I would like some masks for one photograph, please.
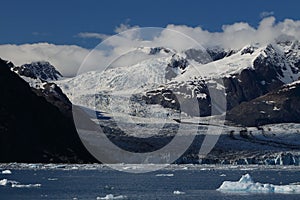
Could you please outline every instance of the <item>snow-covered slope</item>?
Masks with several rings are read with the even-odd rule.
[[[126,102],[131,101],[134,95],[146,93],[148,91],[154,90],[165,85],[173,79],[186,71],[189,66],[188,62],[185,58],[171,50],[163,48],[139,48],[137,54],[139,56],[143,55],[143,58],[136,64],[129,66],[117,66],[110,67],[104,71],[92,71],[76,76],[75,78],[63,80],[56,82],[68,96],[74,104],[86,106],[93,109],[97,106],[97,109],[105,111],[112,111],[109,109],[115,109],[114,111],[127,113],[132,111],[128,110],[128,106]],[[141,109],[146,105],[135,105]],[[113,105],[118,105],[118,108],[112,108]],[[152,106],[151,111],[155,108]],[[95,96],[96,98],[96,105],[95,104]],[[163,111],[161,108],[159,112]]]
[[[21,76],[24,76],[29,77],[35,79],[39,79],[43,81],[53,81],[62,78],[62,75],[56,70],[54,66],[52,66],[49,62],[43,61],[39,61],[41,62],[33,62],[29,64],[25,64],[20,66],[21,67],[13,67],[15,68],[11,69]]]
[[[287,57],[281,48],[284,48],[281,46],[276,44],[272,44],[265,46],[261,46],[258,44],[254,45],[250,45],[243,48],[236,53],[228,57],[224,57],[224,58],[204,65],[200,65],[196,62],[190,61],[194,67],[189,70],[183,75],[177,78],[179,80],[183,80],[192,79],[195,75],[200,73],[204,77],[212,78],[229,77],[233,77],[238,74],[240,74],[242,70],[246,69],[250,69],[255,70],[255,66],[254,62],[260,60],[264,60],[266,65],[272,65],[276,69],[280,79],[285,83],[289,83],[299,78],[299,74],[294,64],[289,62],[292,57]],[[296,52],[300,54],[300,50]]]
[[[79,75],[74,78],[60,81],[57,82],[68,96],[74,104],[78,104],[92,108],[112,112],[112,109],[106,109],[113,104],[118,106],[113,108],[114,112],[132,114],[133,112],[127,109],[128,105],[123,106],[123,102],[133,102],[139,99],[144,101],[144,103],[139,102],[139,109],[155,104],[167,108],[178,110],[178,101],[189,101],[196,98],[200,105],[201,115],[205,116],[210,115],[210,92],[213,90],[221,93],[226,91],[227,95],[228,107],[230,109],[238,105],[242,102],[251,100],[267,93],[277,87],[296,81],[300,75],[298,67],[298,62],[299,46],[297,41],[293,41],[289,43],[278,42],[273,44],[265,45],[256,44],[247,46],[239,50],[232,50],[227,52],[214,50],[215,54],[210,53],[204,54],[201,50],[201,55],[197,57],[197,50],[192,50],[181,52],[176,52],[173,50],[160,47],[155,48],[143,47],[137,49],[130,54],[131,58],[137,57],[134,64],[122,66],[127,59],[122,58],[108,68],[104,71],[93,71]],[[208,58],[207,55],[220,55],[220,57],[214,58]],[[194,111],[189,111],[191,115],[194,115]],[[223,83],[219,79],[223,79]],[[139,110],[134,113],[142,111]]]
[[[31,87],[38,89],[44,89],[44,84],[46,84],[46,82],[51,82],[56,81],[62,78],[63,77],[59,71],[57,71],[55,67],[48,62],[44,61],[41,61],[37,62],[33,62],[29,64],[25,64],[20,66],[14,66],[10,69],[16,73],[27,82],[28,82]]]

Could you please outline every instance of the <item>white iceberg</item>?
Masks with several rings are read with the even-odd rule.
[[[13,184],[18,184],[18,182],[9,180],[7,179],[4,179],[0,180],[0,185],[3,186],[11,186]]]
[[[186,193],[185,192],[179,191],[177,190],[173,192],[173,194],[177,195],[181,195]]]
[[[265,184],[257,182],[254,182],[249,174],[246,174],[241,177],[239,181],[233,182],[235,181],[224,181],[223,184],[216,190],[223,192],[235,192],[239,193],[240,192],[245,193],[243,192],[256,193],[287,193],[300,194],[300,185],[275,185],[267,183]]]
[[[3,169],[2,174],[11,174],[13,173],[9,170],[4,170]]]
[[[173,174],[157,174],[154,176],[163,177],[173,177],[175,175]]]
[[[41,184],[22,184],[16,183],[18,184],[12,184],[11,187],[16,188],[32,188],[41,187]]]
[[[109,194],[104,197],[97,197],[97,200],[111,200],[122,199],[126,199],[127,197],[123,195],[115,196],[113,194]]]
[[[0,185],[3,186],[11,186],[13,188],[30,188],[37,187],[41,187],[41,184],[20,184],[19,182],[6,179],[2,179],[1,181],[0,179]]]

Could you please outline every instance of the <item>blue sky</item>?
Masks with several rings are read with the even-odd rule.
[[[147,1],[137,0],[120,1],[114,0],[109,0],[63,1],[53,0],[49,1],[33,0],[20,1],[14,0],[1,1],[0,23],[1,27],[0,44],[21,44],[28,43],[47,42],[57,44],[75,44],[87,48],[91,48],[98,44],[99,39],[81,38],[75,35],[82,32],[88,32],[108,34],[113,34],[116,27],[123,23],[143,27],[164,27],[169,24],[184,25],[194,27],[199,26],[212,32],[221,30],[223,24],[232,24],[236,22],[246,22],[255,27],[259,24],[261,17],[260,15],[264,12],[274,15],[277,21],[281,21],[286,18],[295,19],[299,19],[299,13],[300,1],[265,0],[237,1],[202,1],[174,0],[170,1],[156,0]]]

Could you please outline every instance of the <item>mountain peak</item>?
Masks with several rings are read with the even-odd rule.
[[[39,79],[42,81],[52,81],[57,80],[63,77],[59,71],[57,71],[55,67],[48,62],[46,61],[36,61],[38,62],[33,62],[29,64],[24,64],[20,66],[14,67],[11,69],[15,72],[21,76],[23,76],[35,79]]]

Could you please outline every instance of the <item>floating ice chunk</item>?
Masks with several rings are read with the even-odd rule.
[[[275,111],[279,111],[281,109],[279,108],[275,106],[274,106],[273,110]]]
[[[59,179],[57,178],[49,178],[46,180],[51,181],[55,181]]]
[[[177,190],[173,192],[173,194],[177,195],[181,195],[186,193],[185,192],[179,191]]]
[[[41,187],[41,184],[22,184],[16,183],[18,184],[12,184],[11,187],[20,188],[32,188]]]
[[[18,184],[18,182],[6,179],[2,179],[1,181],[0,179],[0,185],[3,186],[11,186],[13,184]]]
[[[224,177],[226,176],[226,174],[222,174],[219,176]]]
[[[109,194],[104,197],[97,197],[97,200],[109,200],[122,199],[126,199],[127,197],[123,195],[115,196],[113,194]]]
[[[13,173],[9,170],[5,170],[1,172],[3,173],[1,174],[11,174]]]
[[[182,170],[188,170],[188,167],[183,167]]]
[[[166,177],[173,177],[175,175],[173,174],[156,174],[155,176],[161,177],[165,176]]]
[[[224,181],[222,185],[217,189],[218,191],[227,192],[235,192],[239,193],[239,192],[260,193],[295,193],[300,194],[300,185],[281,185],[265,184],[257,182],[256,183],[254,182],[249,174],[246,174],[241,177],[239,181],[235,182],[229,181]]]
[[[28,188],[37,187],[41,187],[41,184],[29,184],[23,185],[25,184],[20,184],[19,182],[5,179],[1,179],[3,180],[0,180],[0,185],[3,186],[10,186],[14,188]]]

